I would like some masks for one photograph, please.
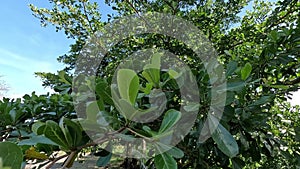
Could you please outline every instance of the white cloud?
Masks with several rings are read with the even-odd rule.
[[[56,69],[54,68],[53,68],[51,64],[45,61],[35,60],[31,59],[28,57],[22,56],[16,53],[3,49],[0,48],[0,64],[4,65],[20,70],[28,72],[41,71],[50,72],[54,72],[52,71]]]

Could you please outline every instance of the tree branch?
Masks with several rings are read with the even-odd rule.
[[[85,2],[82,2],[84,13],[85,16],[88,22],[88,24],[93,34],[93,31],[94,33],[93,28],[91,22],[89,19],[86,8],[86,6]]]

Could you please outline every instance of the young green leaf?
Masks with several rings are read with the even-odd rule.
[[[252,65],[250,63],[246,63],[246,64],[241,70],[241,78],[242,80],[246,80],[250,75],[252,70]]]
[[[118,87],[121,98],[125,99],[126,100],[133,105],[134,105],[137,95],[139,88],[139,79],[135,72],[133,70],[127,69],[120,69],[119,71],[118,69],[117,79]]]

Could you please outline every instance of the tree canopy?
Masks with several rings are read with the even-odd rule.
[[[75,43],[70,45],[70,52],[57,58],[67,66],[56,74],[44,72],[35,73],[43,79],[43,85],[54,89],[58,93],[38,96],[34,93],[23,96],[23,101],[6,99],[0,102],[0,141],[4,142],[11,141],[17,143],[24,153],[24,160],[32,159],[49,160],[48,167],[52,166],[58,158],[67,157],[63,167],[71,167],[75,159],[89,150],[99,157],[96,166],[107,166],[109,161],[114,159],[114,154],[127,154],[120,167],[129,168],[201,168],[298,168],[300,164],[300,135],[299,106],[293,107],[286,101],[290,93],[299,89],[300,79],[300,18],[300,2],[296,0],[285,0],[272,3],[263,1],[237,0],[206,0],[202,1],[188,0],[171,1],[167,0],[149,0],[141,1],[119,0],[106,0],[105,3],[115,11],[104,21],[97,2],[85,0],[48,0],[52,7],[48,9],[30,5],[33,15],[41,21],[42,26],[54,25],[57,31],[64,31],[67,37],[75,39]],[[111,33],[106,29],[125,17],[140,18],[143,22],[151,24],[152,19],[145,19],[146,14],[155,12],[177,17],[191,23],[202,32],[203,38],[210,42],[211,46],[205,46],[200,49],[216,55],[216,61],[202,60],[198,57],[196,52],[180,40],[166,34],[152,33],[137,34],[124,38],[110,48],[103,58],[92,76],[86,77],[82,76],[76,67],[79,59],[91,48],[97,46],[98,38],[93,42],[93,37],[102,36],[101,32]],[[177,56],[178,60],[174,61],[162,54],[161,50],[167,51]],[[145,55],[139,56],[138,52],[151,49],[149,59]],[[52,155],[60,149],[67,154],[59,157]],[[169,69],[161,69],[166,62],[172,63]],[[139,159],[133,158],[136,154],[149,157]],[[194,117],[194,124],[187,123],[190,119],[188,115]],[[114,34],[113,40],[126,31]],[[252,10],[244,11],[250,3]],[[211,90],[220,87],[216,94]],[[194,34],[185,35],[183,31],[181,35],[193,37]],[[179,142],[173,145],[171,138]],[[150,149],[143,148],[147,145],[152,145]],[[184,95],[181,90],[187,91],[188,95]],[[184,63],[188,69],[179,66]],[[0,153],[0,157],[5,158],[5,154]],[[136,150],[136,152],[127,152],[127,150]],[[217,112],[223,113],[220,118]],[[13,165],[4,162],[8,167]],[[205,138],[202,142],[198,137]]]

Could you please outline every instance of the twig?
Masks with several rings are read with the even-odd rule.
[[[70,155],[68,155],[68,157],[64,164],[62,168],[65,168],[69,166],[71,162],[72,163],[75,159],[74,159],[77,154],[78,154],[78,151],[72,151]]]
[[[46,166],[45,169],[49,169],[58,161],[63,158],[67,157],[68,155],[69,154],[64,154],[66,155],[63,155],[52,160],[51,163]]]
[[[93,33],[93,28],[91,24],[91,21],[90,21],[88,16],[87,13],[85,2],[82,2],[84,13],[85,16],[88,22],[88,24],[91,30],[91,33]]]
[[[153,141],[153,139],[149,138],[138,133],[130,128],[127,128],[127,130],[138,136],[143,138],[149,141]]]

